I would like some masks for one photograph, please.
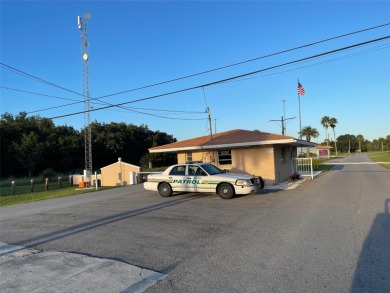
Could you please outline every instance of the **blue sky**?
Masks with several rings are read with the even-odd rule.
[[[77,25],[77,16],[89,12],[92,18],[88,20],[90,87],[91,98],[95,98],[189,75],[263,56],[318,41],[390,22],[390,1],[261,1],[240,2],[228,1],[133,1],[1,1],[1,63],[82,94],[82,69],[80,35]],[[281,134],[280,123],[268,121],[280,119],[283,114],[283,99],[288,99],[285,103],[286,118],[298,117],[287,121],[287,134],[298,138],[299,124],[297,85],[298,77],[307,94],[301,97],[302,126],[315,127],[320,132],[319,143],[325,139],[325,132],[319,120],[325,115],[339,119],[335,134],[363,134],[366,139],[373,140],[390,134],[390,39],[383,41],[249,76],[224,83],[125,105],[132,109],[114,108],[91,112],[91,120],[108,123],[119,122],[148,125],[149,129],[164,131],[181,140],[208,134],[208,125],[206,113],[167,112],[161,110],[203,112],[210,107],[214,132],[215,123],[218,132],[240,128]],[[110,104],[123,103],[196,86],[255,71],[390,35],[390,26],[383,27],[271,57],[158,86],[101,99]],[[80,96],[34,80],[1,66],[1,113],[17,114],[22,111],[49,118],[82,111],[83,103],[42,111],[35,111],[67,104],[72,102],[58,98],[81,100]],[[58,125],[70,125],[79,130],[83,127],[84,116],[80,114],[52,120]],[[27,94],[16,90],[38,93],[43,95]],[[94,109],[105,105],[93,103]],[[175,118],[167,119],[153,115]],[[178,119],[204,119],[200,120],[182,120]]]

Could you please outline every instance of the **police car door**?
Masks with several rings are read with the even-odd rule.
[[[187,176],[186,175],[186,165],[178,165],[173,168],[169,174],[169,179],[171,182],[171,184],[173,191],[186,191],[185,183],[186,181]]]
[[[188,184],[187,185],[187,189],[188,191],[197,192],[209,192],[208,175],[200,166],[194,165],[189,165],[187,170],[188,172],[187,180]]]

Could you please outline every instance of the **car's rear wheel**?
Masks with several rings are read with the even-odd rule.
[[[172,193],[172,189],[170,185],[170,184],[163,182],[165,183],[161,183],[158,187],[158,190],[159,194],[163,197],[169,197]]]
[[[230,184],[226,183],[222,183],[218,188],[217,192],[219,196],[223,199],[231,199],[234,195],[234,190],[232,186]]]

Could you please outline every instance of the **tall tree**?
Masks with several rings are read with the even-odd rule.
[[[317,136],[318,138],[319,133],[317,129],[310,126],[306,126],[301,129],[303,130],[298,133],[302,136],[305,136],[307,141],[310,142],[312,137],[316,138]]]
[[[316,138],[317,137],[319,136],[319,133],[317,129],[310,126],[306,126],[301,129],[303,130],[299,132],[300,137],[301,136],[305,136],[307,141],[310,142],[312,137]],[[310,149],[311,148],[307,147],[307,157],[310,157]]]
[[[118,123],[112,122],[108,124],[96,122],[91,123],[92,129],[93,169],[97,170],[116,161],[120,156],[125,162],[137,165],[140,164],[141,158],[148,154],[148,149],[155,145],[166,144],[177,141],[170,135],[160,131],[153,132],[145,125],[136,126],[132,124]],[[142,163],[148,165],[148,159],[150,162],[150,158],[142,160]],[[156,156],[161,161],[166,161],[164,156]]]
[[[28,175],[31,179],[36,166],[43,157],[43,151],[44,147],[43,142],[38,140],[38,136],[35,132],[31,132],[28,134],[22,134],[22,137],[19,143],[13,142],[13,146],[17,153],[19,162],[28,170]]]
[[[378,142],[380,146],[380,150],[383,152],[384,151],[384,147],[385,139],[384,138],[380,138],[379,137]]]
[[[33,116],[27,117],[27,113],[22,112],[17,115],[6,113],[1,115],[0,123],[1,177],[28,175],[35,176],[47,169],[52,169],[56,172],[78,172],[84,169],[84,134],[69,126],[56,126],[50,119]],[[142,157],[148,154],[148,148],[157,145],[166,144],[177,141],[174,137],[163,132],[149,130],[146,125],[139,126],[123,123],[114,123],[104,124],[94,121],[92,125],[93,164],[94,170],[98,170],[102,167],[115,162],[120,156],[124,161],[138,165]],[[162,166],[171,163],[174,158],[173,156],[162,155],[155,158],[154,163]],[[146,164],[150,161],[145,159]]]
[[[337,141],[338,151],[343,152],[348,152],[348,153],[352,152],[352,153],[358,150],[359,150],[359,144],[356,136],[348,134],[344,134],[346,135],[341,135],[337,137]]]
[[[52,135],[55,131],[55,126],[50,119],[35,116],[27,117],[27,112],[22,112],[14,116],[8,113],[2,114],[0,123],[1,129],[1,176],[11,176],[26,175],[26,170],[30,177],[34,171],[41,171],[47,163],[53,161],[48,159],[49,154],[55,151],[55,140]]]
[[[364,142],[364,138],[363,135],[359,134],[358,136],[357,134],[357,137],[359,148],[358,150],[360,154],[362,151],[362,142]]]
[[[336,157],[338,152],[337,149],[337,143],[335,133],[335,128],[337,123],[338,125],[338,121],[337,119],[332,117],[333,118],[330,118],[329,122],[329,126],[333,129],[334,139],[335,145],[335,149]]]
[[[322,116],[321,123],[325,129],[326,136],[325,140],[327,143],[327,145],[329,145],[329,141],[328,128],[330,124],[330,120],[329,116],[324,116],[323,118]]]
[[[385,139],[385,150],[390,150],[390,135],[387,135]]]

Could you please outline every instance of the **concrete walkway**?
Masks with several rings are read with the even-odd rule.
[[[144,292],[147,288],[165,277],[164,274],[141,268],[121,262],[113,260],[96,258],[78,254],[62,252],[48,251],[41,251],[8,244],[0,242],[0,292],[93,292],[97,293],[102,292]]]
[[[289,190],[297,188],[300,185],[306,180],[304,179],[300,179],[292,182],[285,181],[275,185],[267,185],[263,188],[266,190]]]
[[[311,180],[311,175],[300,175],[301,178],[295,181],[290,182],[288,181],[282,182],[278,184],[274,185],[267,185],[263,188],[266,190],[289,190],[294,189],[301,185],[301,184],[307,180]],[[317,177],[323,173],[320,171],[314,171],[313,175],[313,179]]]

